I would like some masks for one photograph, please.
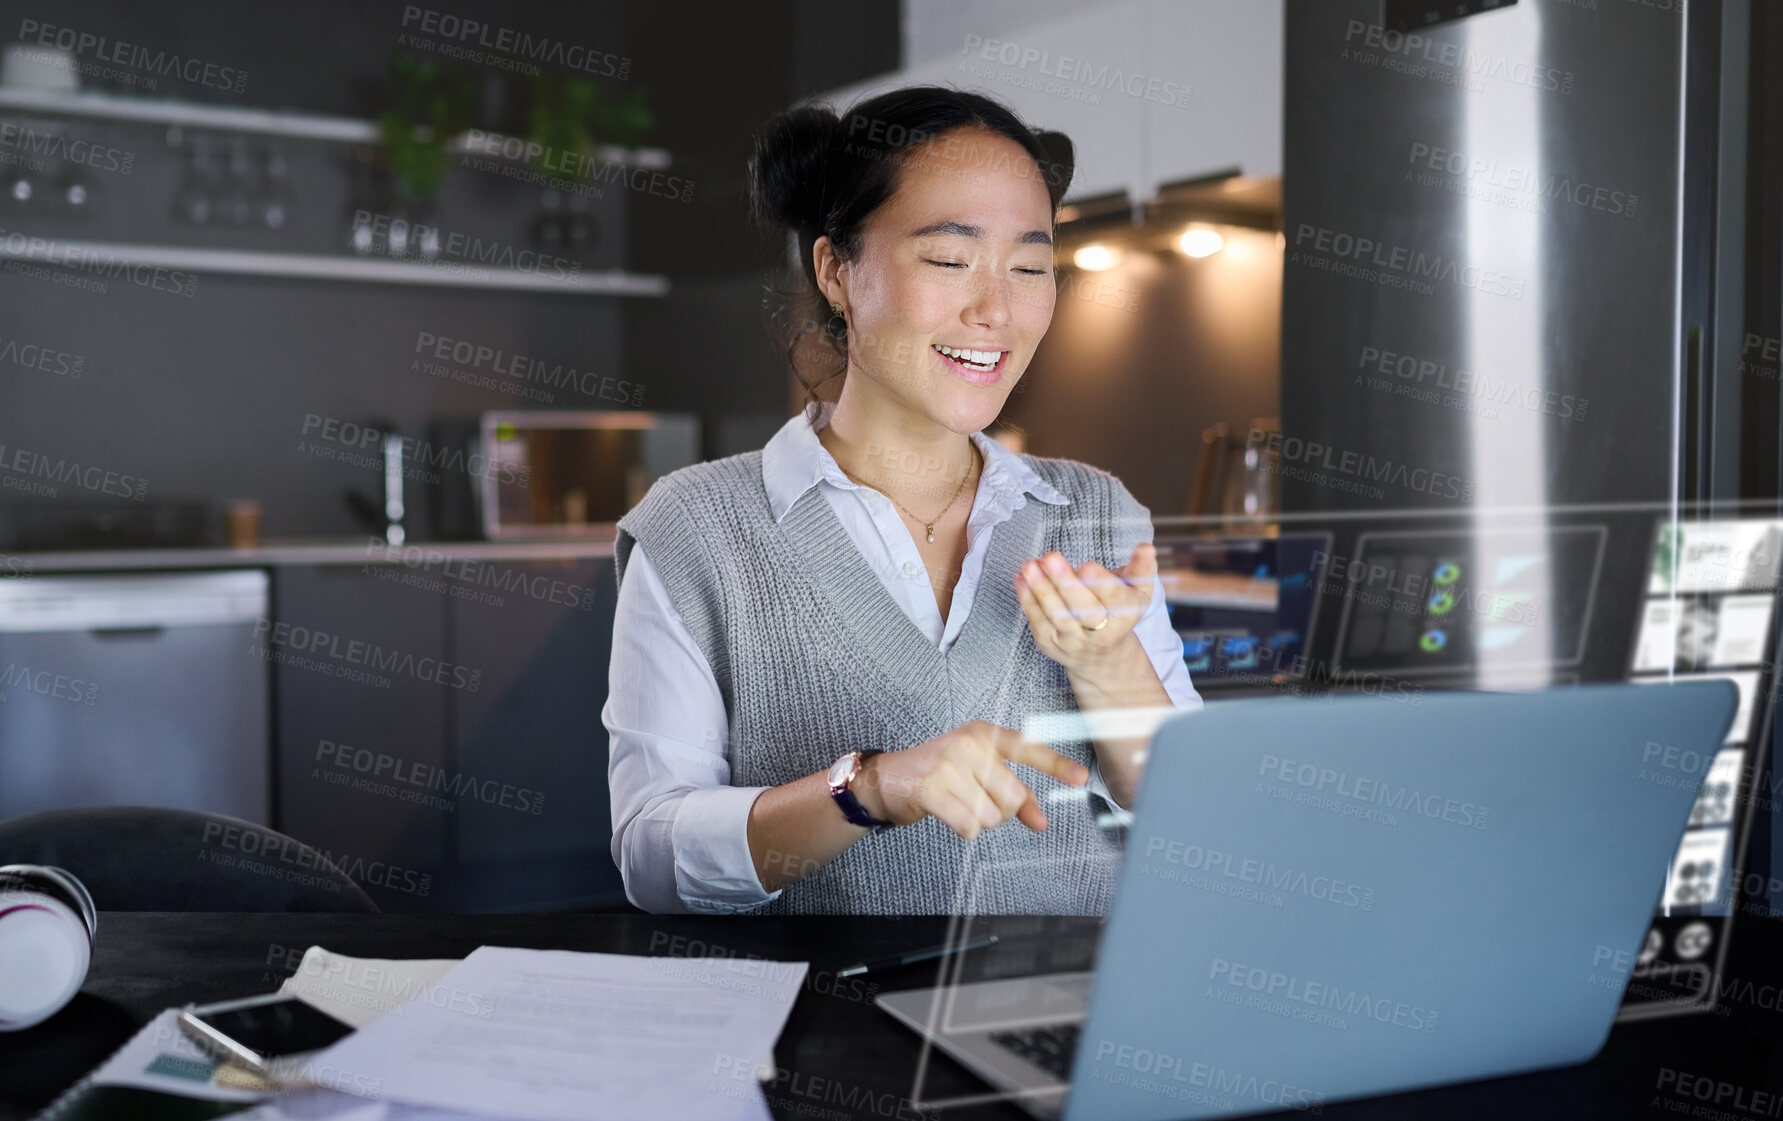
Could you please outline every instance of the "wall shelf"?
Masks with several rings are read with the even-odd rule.
[[[97,260],[109,268],[119,265],[156,267],[185,272],[304,279],[333,280],[606,296],[662,297],[670,290],[667,277],[614,270],[588,270],[571,277],[560,278],[514,269],[491,268],[448,261],[424,262],[296,253],[55,240],[54,247],[59,260]],[[57,269],[71,266],[44,260],[41,243],[35,248],[23,239],[0,239],[0,260],[34,261]]]
[[[128,121],[349,144],[382,144],[382,132],[375,121],[290,111],[241,108],[94,93],[58,93],[34,90],[0,88],[0,110]],[[629,149],[605,144],[594,151],[604,161],[657,170],[667,169],[671,163],[670,152],[656,148]],[[462,136],[448,147],[455,154],[471,153]],[[498,146],[506,137],[487,133],[484,144]],[[478,147],[475,154],[504,158]]]

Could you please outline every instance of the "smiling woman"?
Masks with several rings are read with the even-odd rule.
[[[1074,148],[1064,134],[1030,130],[1004,107],[987,97],[936,87],[897,90],[858,105],[842,119],[821,106],[793,110],[771,120],[760,135],[753,165],[758,219],[796,232],[803,275],[795,290],[782,293],[776,321],[793,368],[815,399],[818,386],[847,372],[851,348],[877,367],[929,363],[926,348],[957,346],[996,356],[996,377],[971,377],[972,384],[1013,386],[1050,323],[1053,303],[1052,220],[1074,173]],[[1019,314],[990,338],[968,339],[955,323],[946,338],[924,338],[907,328],[910,309],[946,317],[948,300],[990,267],[1007,268],[1013,282],[1002,295]],[[863,290],[847,301],[834,290],[845,267],[881,253],[900,266],[890,304]],[[927,291],[948,297],[911,308]],[[916,214],[936,214],[935,220],[907,224]],[[948,363],[959,375],[983,372]],[[1005,341],[1027,347],[1012,353]]]
[[[779,114],[759,133],[752,168],[757,218],[796,235],[802,275],[777,317],[790,363],[811,397],[763,449],[683,469],[662,478],[619,524],[615,555],[620,581],[607,707],[615,855],[633,902],[650,910],[900,913],[1103,913],[1111,896],[1118,849],[1098,828],[1099,803],[1130,805],[1143,767],[1143,740],[1108,738],[1046,746],[1018,730],[1041,712],[1200,705],[1164,607],[1148,513],[1112,475],[1081,463],[1012,452],[985,436],[1052,322],[1054,217],[1072,174],[1072,144],[1060,134],[1034,132],[995,100],[955,90],[917,86],[877,96],[842,115],[814,106]],[[843,380],[833,403],[815,392],[834,377]]]

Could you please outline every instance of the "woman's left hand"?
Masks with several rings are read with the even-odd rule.
[[[1025,563],[1014,578],[1017,595],[1040,650],[1075,674],[1091,676],[1127,642],[1150,603],[1157,569],[1155,545],[1144,541],[1135,548],[1128,564],[1112,571],[1092,560],[1074,569],[1060,552],[1052,551]]]

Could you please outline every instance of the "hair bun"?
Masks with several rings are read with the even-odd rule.
[[[839,117],[828,107],[801,107],[777,114],[757,133],[750,171],[753,208],[758,220],[805,232],[819,232],[825,217],[827,170]]]
[[[1064,133],[1056,131],[1036,130],[1035,138],[1039,146],[1045,154],[1045,158],[1037,160],[1042,176],[1055,196],[1062,196],[1073,178],[1075,170],[1075,148],[1071,140]]]

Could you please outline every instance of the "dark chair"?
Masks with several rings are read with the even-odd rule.
[[[0,864],[21,863],[54,865],[70,871],[84,883],[101,911],[340,912],[377,913],[379,909],[359,886],[316,849],[276,831],[234,817],[166,808],[133,806],[54,810],[0,822]]]

